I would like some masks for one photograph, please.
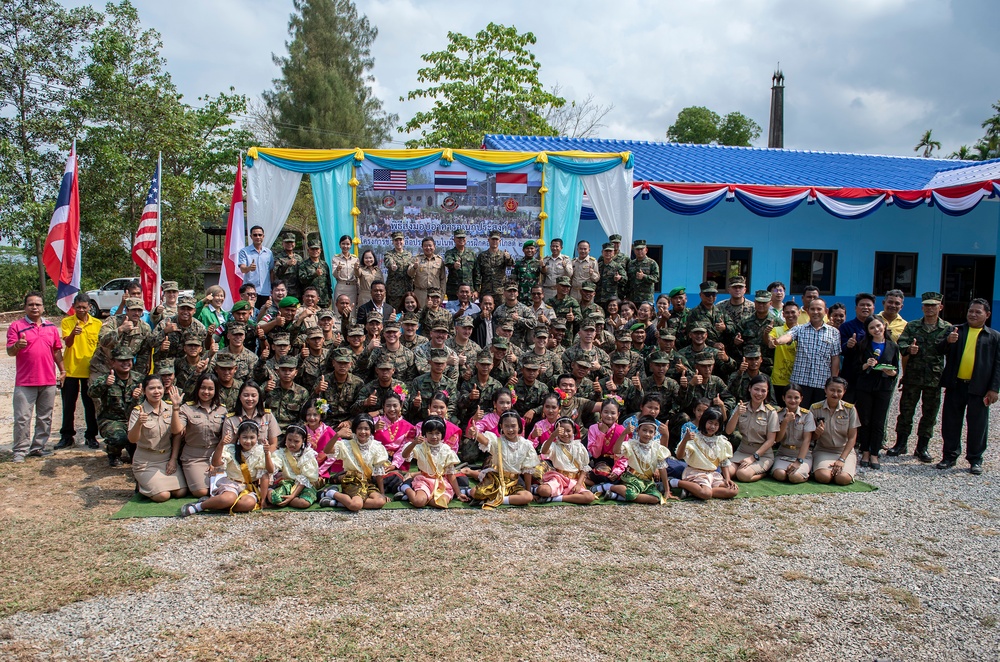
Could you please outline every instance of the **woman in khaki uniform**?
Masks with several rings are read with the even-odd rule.
[[[847,389],[847,381],[840,377],[832,377],[827,380],[825,387],[826,398],[812,405],[810,410],[816,422],[816,431],[814,436],[817,440],[813,453],[813,465],[814,477],[817,482],[844,485],[852,483],[857,470],[857,457],[854,451],[860,420],[854,405],[841,401]]]
[[[163,399],[164,392],[163,383],[158,375],[150,375],[143,382],[144,402],[133,409],[128,422],[128,441],[137,445],[133,458],[132,469],[140,493],[157,502],[164,502],[170,499],[185,496],[187,492],[184,476],[176,472],[176,466],[168,467],[171,447],[170,424],[174,408]]]
[[[796,384],[790,384],[784,394],[785,409],[779,412],[780,428],[777,434],[778,447],[771,475],[775,480],[798,484],[808,480],[812,465],[811,443],[816,427],[812,414],[809,410],[800,407],[802,396]]]
[[[270,411],[264,407],[264,393],[260,386],[251,380],[244,383],[239,391],[236,404],[232,413],[228,414],[223,426],[222,438],[238,439],[238,429],[244,421],[253,421],[257,423],[259,428],[258,441],[267,451],[272,453],[276,451],[278,447],[279,426],[275,417]]]
[[[736,466],[735,479],[742,482],[751,482],[759,480],[767,474],[774,462],[774,453],[773,448],[780,425],[777,413],[774,408],[765,402],[768,395],[768,381],[763,375],[758,375],[749,381],[750,403],[739,402],[726,426],[726,435],[732,435],[738,427],[742,437],[742,442],[732,458],[732,463]]]
[[[221,402],[217,379],[213,374],[202,374],[196,381],[193,391],[194,399],[174,408],[171,424],[173,439],[171,458],[167,468],[175,468],[179,462],[191,496],[200,497],[209,495],[211,459],[220,441],[222,428],[228,412]],[[174,387],[171,392],[172,399],[181,397]]]
[[[407,274],[411,277],[414,288],[414,293],[422,309],[426,306],[428,289],[436,288],[446,292],[446,272],[442,256],[435,255],[435,243],[432,237],[425,237],[422,242],[422,254],[414,259],[407,269]]]
[[[358,306],[358,278],[357,273],[360,263],[357,257],[350,252],[353,244],[351,236],[343,235],[339,242],[341,253],[331,258],[332,274],[336,280],[334,295],[334,302],[340,295],[347,295],[354,306]]]
[[[358,292],[357,307],[359,308],[371,300],[371,292],[372,284],[377,281],[384,282],[381,268],[377,265],[377,260],[373,251],[369,249],[364,251],[361,256],[359,265],[356,269],[358,281]]]

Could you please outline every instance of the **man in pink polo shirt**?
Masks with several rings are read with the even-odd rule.
[[[25,317],[12,323],[8,329],[6,346],[8,355],[16,357],[16,372],[13,398],[14,422],[13,462],[24,462],[25,456],[42,457],[52,454],[44,448],[50,435],[51,421],[57,383],[61,384],[66,374],[63,363],[62,344],[58,326],[42,318],[43,298],[39,292],[29,292],[25,297]],[[30,424],[33,409],[35,414],[35,434],[31,437]]]

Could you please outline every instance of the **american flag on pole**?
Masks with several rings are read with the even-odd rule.
[[[152,311],[160,302],[161,271],[160,256],[160,227],[161,215],[160,210],[161,194],[160,189],[161,177],[161,167],[159,159],[154,173],[134,241],[132,249],[132,259],[140,267],[140,279],[145,309]]]
[[[373,168],[373,190],[405,190],[407,187],[407,171],[403,170],[395,170],[380,168]]]
[[[80,290],[81,260],[80,231],[80,208],[78,188],[77,160],[75,142],[67,160],[56,204],[43,250],[43,262],[47,273],[57,287],[57,306],[64,312],[68,312],[72,307],[74,298]]]

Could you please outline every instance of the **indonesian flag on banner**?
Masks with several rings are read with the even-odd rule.
[[[77,157],[74,143],[67,160],[57,200],[56,207],[51,220],[43,251],[43,263],[50,278],[57,287],[57,306],[64,312],[69,312],[73,305],[73,300],[80,290],[81,261],[80,230],[80,210],[78,188]]]
[[[242,184],[242,161],[238,165],[227,228],[219,284],[225,292],[224,309],[230,309],[239,298],[239,289],[243,282],[242,275],[237,266],[239,252],[245,247],[244,202]]]
[[[132,259],[140,267],[140,280],[145,310],[152,311],[160,302],[161,272],[160,256],[161,254],[160,213],[161,194],[160,190],[161,168],[158,160],[132,248]]]
[[[434,171],[434,192],[456,192],[465,193],[468,187],[467,172],[463,171],[444,171]]]
[[[500,172],[496,174],[496,192],[498,195],[521,194],[526,194],[528,185],[528,177],[527,173],[506,173]]]

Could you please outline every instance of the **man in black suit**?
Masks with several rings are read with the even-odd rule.
[[[386,286],[384,282],[380,280],[372,281],[371,290],[371,300],[359,307],[356,314],[357,322],[360,326],[366,323],[368,315],[373,312],[378,313],[388,326],[389,321],[395,319],[395,311],[393,307],[386,302]]]
[[[945,365],[940,384],[945,390],[942,419],[943,460],[935,466],[939,469],[947,469],[955,466],[961,450],[961,435],[963,416],[967,424],[966,458],[970,464],[970,474],[979,475],[983,473],[983,455],[986,449],[989,418],[989,406],[997,402],[1000,389],[1000,333],[984,325],[991,315],[990,304],[985,299],[978,298],[971,300],[967,314],[967,324],[956,327],[940,342],[939,349],[945,356]]]

